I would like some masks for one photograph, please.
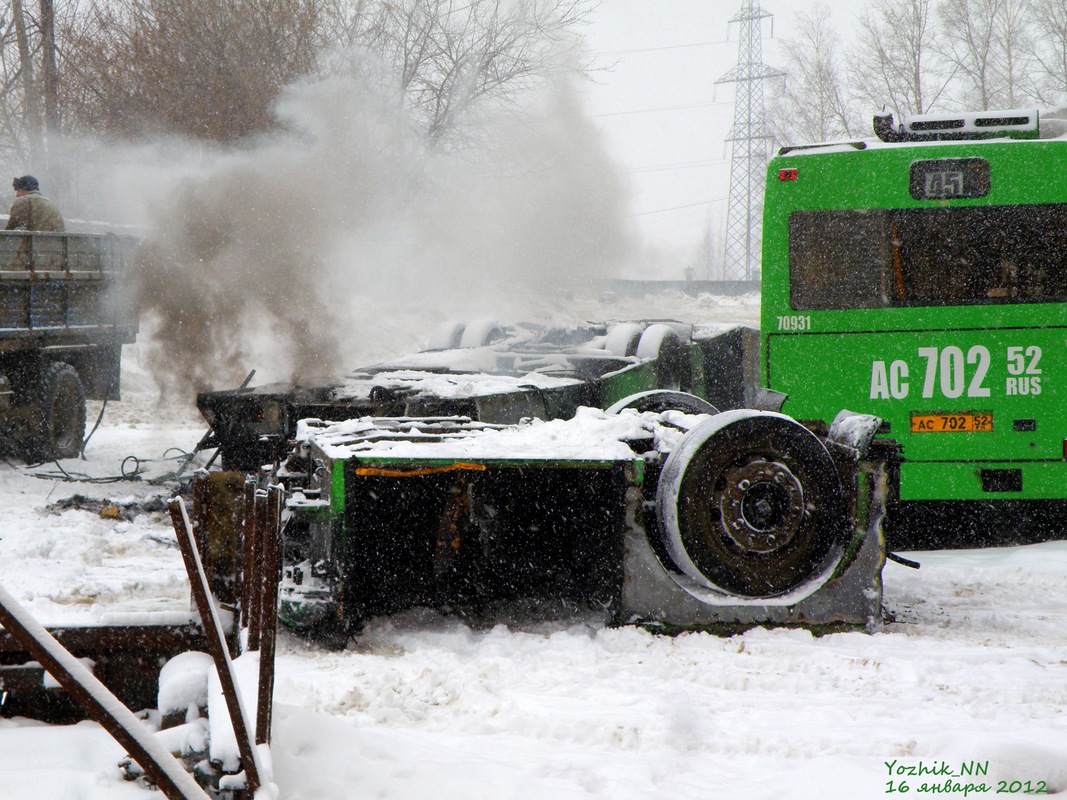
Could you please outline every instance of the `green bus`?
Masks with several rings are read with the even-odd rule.
[[[1006,526],[1037,538],[1067,531],[1067,236],[1067,125],[1061,120],[1041,120],[1033,110],[908,117],[897,127],[890,115],[875,118],[876,140],[782,148],[769,164],[763,227],[761,335],[762,385],[788,395],[781,410],[799,419],[828,422],[841,407],[884,418],[882,433],[902,445],[898,496],[889,513],[889,543],[910,544],[957,536],[974,545],[1000,536]]]

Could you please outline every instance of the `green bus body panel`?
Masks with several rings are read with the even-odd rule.
[[[908,461],[901,466],[901,500],[942,500],[946,498],[966,500],[1062,500],[1067,479],[1067,462],[980,462],[966,463],[916,462]],[[981,484],[981,469],[1020,469],[1024,492],[983,492]]]
[[[1050,499],[1064,496],[1067,483],[1048,485],[1036,476],[1051,469],[1067,479],[1067,462],[1063,462],[1063,444],[1067,431],[1067,375],[1064,364],[1067,353],[1067,328],[1017,329],[985,330],[769,335],[766,346],[769,361],[768,386],[789,395],[782,411],[798,418],[831,420],[840,409],[880,416],[889,424],[889,435],[903,444],[906,463],[901,476],[901,499],[989,499],[990,493],[982,492],[978,467],[1005,468],[1020,466],[1017,462],[1043,462],[1024,476],[1024,491],[1009,496]],[[991,430],[973,432],[939,431],[911,433],[911,414],[965,414],[986,414],[992,417]],[[953,346],[962,352],[962,382],[951,375],[943,383],[940,354]],[[990,355],[984,376],[978,374],[979,363],[967,364],[965,355],[980,347]],[[1041,373],[1029,375],[1025,352],[1040,347],[1041,357],[1033,368]],[[1010,375],[1009,367],[1020,369],[1020,360],[1008,361],[1009,347],[1014,355],[1022,355],[1022,375]],[[937,358],[921,357],[919,348],[937,348]],[[918,462],[937,465],[935,469],[912,469]],[[948,468],[960,461],[959,470]]]
[[[1067,499],[1067,461],[1063,460],[1067,428],[1067,303],[990,302],[985,304],[826,310],[795,309],[790,304],[789,217],[795,211],[932,208],[1067,203],[1067,183],[1059,178],[1067,169],[1067,139],[875,145],[865,149],[839,146],[825,150],[789,153],[771,160],[768,172],[763,233],[761,333],[762,385],[789,395],[782,412],[803,419],[831,420],[841,408],[882,416],[889,424],[888,435],[903,445],[900,494],[904,500],[1009,499]],[[916,160],[978,157],[989,161],[991,186],[986,197],[948,200],[914,200],[909,191],[909,167]],[[916,414],[992,414],[992,431],[911,433],[911,415]],[[1023,491],[986,490],[982,488],[982,470],[1021,470]],[[778,179],[782,169],[797,170],[790,180]]]

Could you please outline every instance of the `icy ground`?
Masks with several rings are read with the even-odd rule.
[[[428,611],[377,621],[344,653],[325,652],[284,637],[279,647],[273,753],[275,778],[282,800],[391,798],[560,800],[566,798],[743,798],[755,800],[856,799],[927,795],[955,781],[960,789],[945,795],[983,797],[1039,790],[1067,794],[1067,541],[1026,547],[917,554],[919,572],[890,563],[884,573],[886,607],[895,619],[879,634],[845,633],[816,638],[806,632],[756,630],[726,639],[701,633],[662,638],[634,628],[612,629],[583,616],[539,624],[516,622],[478,630]],[[181,562],[166,516],[141,501],[167,493],[147,480],[93,483],[58,480],[55,465],[33,468],[0,462],[0,582],[45,623],[101,620],[151,611],[187,612],[190,603]],[[94,722],[59,728],[16,718],[0,721],[0,800],[92,800],[159,797],[118,777],[122,750]],[[123,402],[112,404],[83,461],[63,462],[68,471],[97,476],[120,475],[127,455],[141,458],[145,479],[174,470],[178,449],[192,449],[204,427],[189,405],[158,402],[153,384],[138,368],[140,344],[127,351]],[[76,494],[114,501],[130,520],[91,508],[56,511],[50,505]],[[752,304],[737,309],[710,303],[701,312],[755,316]],[[989,774],[949,778],[966,764]]]

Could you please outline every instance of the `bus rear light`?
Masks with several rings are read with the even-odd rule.
[[[798,178],[798,168],[784,168],[779,170],[778,175],[780,181],[796,181]]]

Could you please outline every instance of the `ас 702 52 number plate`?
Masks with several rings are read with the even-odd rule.
[[[939,432],[993,432],[993,414],[989,412],[959,412],[957,413],[912,413],[910,419],[910,429],[912,433]]]

